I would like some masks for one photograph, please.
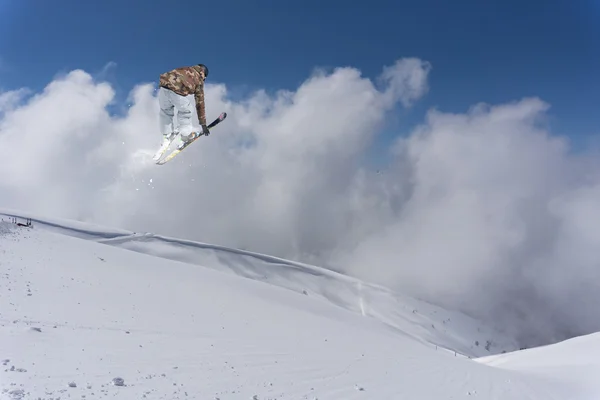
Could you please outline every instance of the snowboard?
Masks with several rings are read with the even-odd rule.
[[[168,148],[177,136],[175,136],[170,140],[166,146],[163,144],[155,156],[155,160],[157,165],[163,165],[170,161],[186,148],[194,142],[201,137],[206,135],[200,134],[193,139],[189,142],[185,144],[182,148],[173,150],[169,155],[162,159],[161,158],[164,154]],[[209,130],[217,125],[223,121],[227,117],[227,113],[223,112],[212,122],[207,126]]]

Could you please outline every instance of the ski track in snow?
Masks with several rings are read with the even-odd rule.
[[[487,335],[499,334],[464,316],[325,270],[263,255],[156,236],[95,227],[80,223],[34,218],[32,229],[0,221],[0,399],[220,399],[510,399],[593,399],[600,394],[600,385],[595,383],[600,367],[592,349],[600,350],[600,337],[591,335],[544,348],[489,356],[473,360],[447,349],[490,355],[490,351],[469,345],[485,330]]]

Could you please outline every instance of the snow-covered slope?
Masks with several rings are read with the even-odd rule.
[[[416,299],[395,293],[384,287],[366,283],[326,269],[256,253],[147,233],[136,233],[124,230],[102,227],[78,222],[44,218],[34,215],[7,210],[0,210],[0,216],[15,217],[24,222],[30,217],[37,227],[84,239],[91,240],[167,259],[189,263],[265,282],[332,303],[343,308],[383,322],[416,340],[470,357],[479,357],[518,349],[517,343],[511,338],[464,314],[447,310]]]
[[[504,354],[502,358],[473,360],[436,347],[431,342],[459,347],[471,341],[476,321],[325,270],[261,255],[65,221],[35,221],[32,229],[0,221],[0,362],[0,399],[114,398],[131,399],[395,399],[582,399],[600,388],[592,382],[574,379],[583,364],[589,374],[600,372],[597,361],[573,364],[588,347],[568,353],[560,352],[560,360],[543,348],[525,363],[519,361],[523,352]],[[549,356],[558,369],[543,372],[535,363]],[[450,315],[451,319],[444,329],[430,328],[430,322],[439,323]],[[494,366],[494,360],[505,360],[504,365]],[[589,343],[598,343],[598,338],[590,335]]]
[[[600,332],[575,338],[551,345],[528,349],[512,353],[483,357],[475,360],[487,365],[513,371],[518,371],[552,380],[560,377],[560,381],[567,382],[587,394],[572,398],[589,399],[600,399],[600,369]]]

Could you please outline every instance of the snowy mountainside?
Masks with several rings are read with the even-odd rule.
[[[493,367],[530,374],[552,380],[559,376],[561,380],[579,388],[583,392],[588,394],[578,398],[583,399],[600,399],[600,379],[598,379],[600,372],[600,332],[570,339],[555,344],[533,348],[510,353],[488,356],[475,359],[479,363]]]
[[[448,310],[392,291],[384,287],[367,283],[327,269],[252,252],[147,233],[138,233],[67,220],[42,218],[34,215],[0,210],[0,215],[32,219],[38,228],[49,229],[64,234],[163,258],[197,265],[265,282],[332,303],[343,308],[380,321],[416,340],[470,357],[479,357],[518,349],[517,343],[509,337],[479,321],[458,312]]]
[[[427,339],[417,337],[426,329],[400,330],[375,317],[371,319],[317,295],[306,295],[272,283],[241,276],[99,242],[94,237],[124,238],[130,234],[73,223],[77,230],[70,230],[55,220],[44,226],[34,221],[33,227],[21,227],[6,221],[0,224],[0,400],[31,399],[157,399],[270,400],[447,399],[526,400],[595,399],[600,393],[600,385],[590,378],[600,373],[599,361],[581,355],[599,346],[599,337],[591,335],[578,341],[472,360],[432,347]]]

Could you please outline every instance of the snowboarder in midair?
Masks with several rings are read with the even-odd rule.
[[[179,148],[183,147],[186,143],[201,135],[209,135],[209,130],[206,122],[204,92],[204,82],[208,74],[208,69],[203,63],[191,66],[177,68],[160,75],[159,83],[158,98],[160,109],[159,119],[161,132],[163,136],[163,144],[157,155],[167,148],[176,135],[180,135]],[[194,131],[191,120],[194,104],[188,96],[193,93],[201,132]],[[177,113],[177,129],[174,129],[175,109]]]

